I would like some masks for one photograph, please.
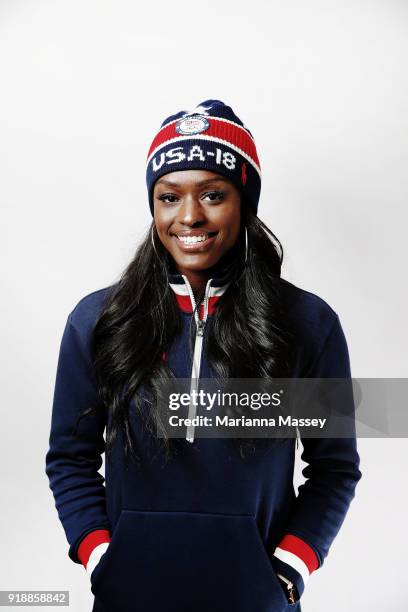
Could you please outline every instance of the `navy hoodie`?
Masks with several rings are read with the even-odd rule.
[[[302,459],[308,464],[303,471],[306,480],[295,495],[293,480],[296,441],[292,437],[243,459],[229,438],[210,439],[194,437],[194,428],[188,428],[182,450],[167,464],[153,459],[146,432],[134,413],[130,412],[130,424],[141,464],[125,464],[123,435],[116,439],[112,462],[106,461],[104,478],[99,472],[105,445],[104,434],[110,416],[102,409],[83,419],[75,431],[77,416],[86,408],[97,404],[97,392],[90,353],[90,342],[93,326],[114,285],[91,293],[80,300],[69,314],[61,342],[54,393],[49,446],[46,456],[46,472],[57,510],[69,544],[69,558],[85,567],[94,548],[106,541],[107,549],[91,575],[91,588],[95,597],[93,610],[103,612],[267,612],[300,611],[300,603],[289,604],[277,577],[279,573],[294,582],[301,597],[310,575],[321,566],[343,522],[361,475],[355,438],[327,439],[303,437]],[[293,377],[346,378],[351,377],[348,349],[338,315],[324,300],[281,279],[281,284],[299,340]],[[205,338],[219,298],[228,288],[228,278],[219,276],[208,281],[205,299],[198,312],[193,313],[194,297],[186,276],[171,272],[169,281],[183,317],[183,330],[163,357],[177,378],[210,378],[212,374],[206,359]],[[194,315],[197,328],[194,354],[188,351],[189,328]]]

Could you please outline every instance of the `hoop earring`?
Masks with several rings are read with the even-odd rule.
[[[244,264],[246,265],[248,254],[248,237],[247,228],[245,225],[245,259]]]
[[[151,232],[151,240],[153,248],[157,258],[160,259],[157,251],[155,246],[154,237],[154,225],[152,225]]]

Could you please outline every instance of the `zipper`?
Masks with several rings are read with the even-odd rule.
[[[288,592],[287,598],[289,603],[291,604],[295,603],[297,599],[296,596],[295,587],[293,583],[281,574],[277,573],[278,578],[282,580],[285,584]]]
[[[203,303],[204,303],[203,319],[201,320],[199,316],[199,309],[196,311],[196,303],[191,286],[186,276],[182,275],[187,287],[192,304],[196,325],[196,335],[194,345],[193,357],[191,374],[190,393],[191,398],[193,391],[198,391],[200,369],[201,365],[203,341],[204,337],[204,330],[208,315],[208,308],[210,288],[212,279],[207,281]],[[186,438],[188,442],[193,443],[194,439],[195,425],[191,425],[187,427]],[[192,419],[196,416],[197,406],[190,402],[188,414],[188,419]]]

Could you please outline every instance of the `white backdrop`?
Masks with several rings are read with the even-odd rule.
[[[406,243],[408,176],[407,104],[408,4],[399,0],[224,1],[199,3],[157,0],[149,3],[97,0],[0,0],[0,175],[2,286],[1,348],[2,422],[1,455],[0,589],[69,589],[74,612],[90,612],[93,598],[84,569],[67,558],[68,548],[44,471],[58,350],[67,315],[81,297],[118,279],[150,221],[144,173],[147,149],[164,118],[182,109],[189,109],[207,98],[218,98],[231,105],[255,136],[263,174],[259,216],[273,229],[285,248],[284,278],[323,297],[339,314],[349,345],[354,377],[408,377]],[[362,478],[344,524],[322,568],[312,576],[302,599],[304,612],[366,612],[407,609],[406,562],[403,547],[406,517],[406,440],[360,440]]]

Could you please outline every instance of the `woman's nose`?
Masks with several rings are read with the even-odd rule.
[[[186,224],[191,225],[199,221],[205,221],[205,216],[203,208],[200,203],[198,198],[193,195],[189,195],[184,198],[181,206],[179,209],[179,221]]]

